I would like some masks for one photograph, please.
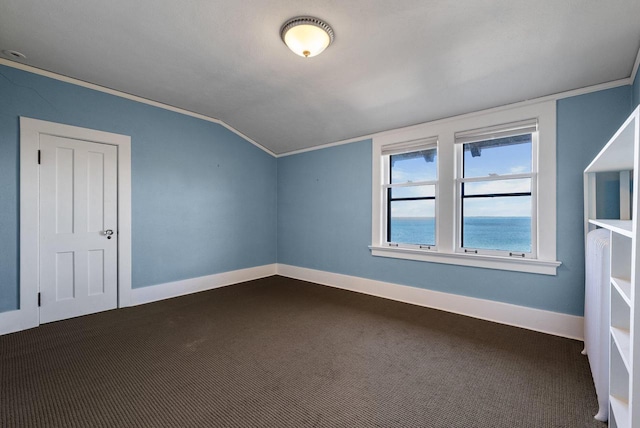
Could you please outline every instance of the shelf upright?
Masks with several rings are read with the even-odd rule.
[[[584,171],[584,217],[585,245],[588,232],[598,227],[608,229],[611,234],[611,261],[609,339],[610,358],[609,367],[610,404],[609,411],[609,426],[619,428],[640,428],[640,310],[640,293],[638,289],[640,254],[638,234],[640,230],[638,211],[640,180],[639,175],[640,167],[640,106],[634,111]],[[597,195],[596,176],[600,172],[620,172],[620,219],[597,219],[596,214],[596,199]],[[632,176],[634,185],[631,193],[630,181]]]

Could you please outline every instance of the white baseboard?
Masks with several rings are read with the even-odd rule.
[[[131,291],[131,306],[138,305],[194,293],[266,277],[276,275],[277,264],[270,264],[261,266],[232,271],[200,277],[133,289]]]
[[[277,264],[277,271],[278,275],[385,298],[402,302],[441,310],[554,335],[583,341],[583,317],[470,297],[446,293],[414,287],[385,282],[282,264]]]
[[[129,306],[133,306],[216,288],[275,275],[277,268],[276,264],[266,265],[195,278],[150,286],[131,290],[131,297]],[[33,311],[21,310],[8,311],[0,313],[0,335],[21,331],[38,326],[38,314],[37,309],[34,317]]]
[[[1,312],[0,315],[0,335],[2,335],[32,328],[38,326],[38,313],[34,318],[33,311],[23,310],[11,310],[13,311]]]
[[[403,302],[446,311],[568,338],[583,340],[583,317],[570,315],[515,305],[396,284],[282,264],[266,265],[140,288],[131,290],[131,306],[143,304],[230,285],[271,276],[278,275]],[[0,313],[0,335],[27,329],[37,326],[32,316],[25,316],[24,311],[16,310]]]

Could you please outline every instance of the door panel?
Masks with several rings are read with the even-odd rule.
[[[87,216],[88,231],[93,232],[98,232],[104,230],[104,153],[89,152],[88,157],[87,172],[88,184],[87,193],[89,198]]]
[[[56,261],[55,266],[55,274],[56,272],[55,282],[56,300],[60,301],[74,298],[75,293],[74,282],[74,252],[60,252],[55,254]]]
[[[117,306],[117,150],[115,146],[41,134],[40,141],[41,158],[40,173],[40,287],[41,297],[40,322],[44,323],[114,308]],[[114,230],[110,237],[106,234],[106,230]]]
[[[74,167],[73,163],[74,157],[74,151],[70,149],[56,147],[55,154],[55,201],[56,231],[58,234],[73,233],[73,195]]]
[[[93,295],[103,294],[105,292],[104,271],[104,250],[91,250],[88,254],[88,292],[90,296]]]

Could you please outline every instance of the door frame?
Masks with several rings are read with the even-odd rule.
[[[15,316],[16,328],[10,331],[16,331],[40,325],[38,301],[39,283],[39,177],[38,154],[40,135],[50,135],[112,145],[117,147],[118,235],[118,255],[117,259],[118,271],[118,308],[130,306],[131,298],[131,137],[124,135],[94,130],[24,117],[20,117],[20,288],[20,306]],[[0,332],[9,332],[4,325]]]

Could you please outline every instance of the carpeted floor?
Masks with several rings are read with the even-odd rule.
[[[504,427],[606,427],[592,419],[598,408],[586,358],[580,354],[583,343],[438,311],[339,290],[278,276],[132,308],[121,309],[40,326],[39,328],[0,337],[0,424],[4,427],[188,427]]]

